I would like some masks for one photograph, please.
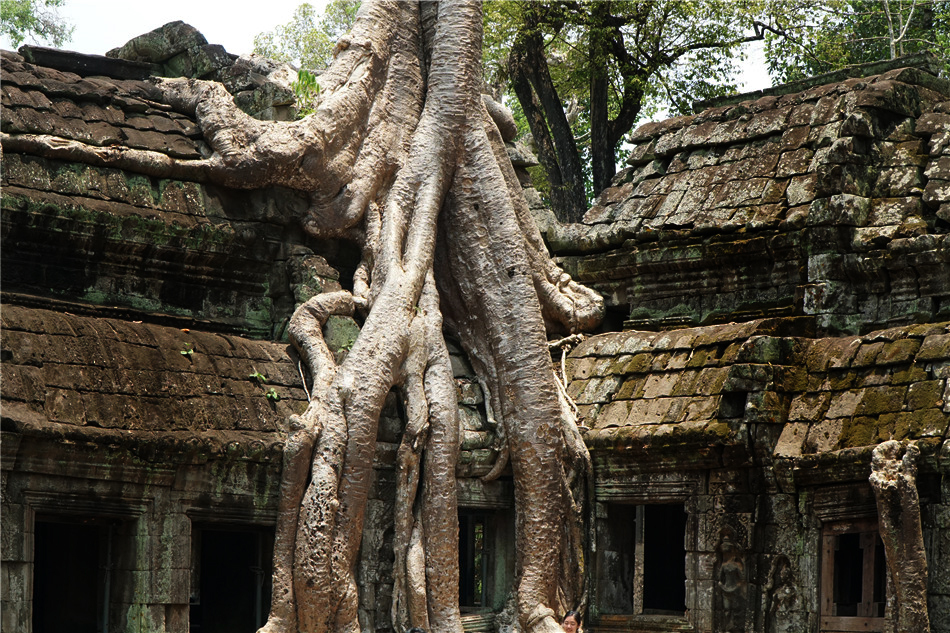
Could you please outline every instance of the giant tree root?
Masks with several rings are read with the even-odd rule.
[[[869,479],[877,499],[880,532],[884,545],[888,571],[897,602],[896,631],[913,631],[919,633],[930,633],[927,599],[928,568],[923,539],[919,499],[916,483],[919,450],[915,444],[902,445],[899,441],[891,440],[881,444],[874,449],[872,457],[872,472]]]
[[[213,155],[193,162],[122,148],[100,148],[39,137],[21,140],[50,155],[164,176],[175,174],[240,188],[283,186],[309,193],[311,205],[299,222],[313,236],[358,240],[362,257],[351,292],[316,297],[296,310],[288,332],[311,374],[311,401],[306,413],[293,419],[284,459],[274,558],[274,589],[267,633],[355,633],[359,631],[356,571],[368,491],[372,479],[378,419],[387,395],[395,386],[402,393],[409,418],[398,453],[393,627],[399,632],[417,624],[434,633],[462,633],[458,601],[458,524],[455,473],[459,437],[456,394],[443,332],[462,342],[477,372],[502,445],[497,474],[508,458],[514,475],[517,551],[514,599],[521,631],[559,633],[556,615],[583,602],[583,497],[589,483],[590,461],[570,411],[559,395],[546,342],[546,329],[570,332],[595,326],[603,316],[602,297],[576,284],[553,263],[535,227],[503,145],[501,129],[511,135],[511,122],[492,103],[490,113],[481,97],[481,4],[472,0],[434,2],[363,1],[352,32],[338,43],[335,61],[320,78],[321,92],[314,112],[298,122],[257,121],[240,112],[221,85],[197,80],[156,80],[167,104],[196,118]],[[361,333],[345,359],[337,366],[323,339],[322,327],[329,315],[355,313],[363,318]]]
[[[584,499],[591,464],[568,407],[561,404],[546,344],[545,325],[571,332],[598,323],[604,308],[600,297],[576,284],[553,264],[533,223],[505,151],[496,120],[507,128],[502,114],[491,116],[479,95],[480,16],[477,2],[427,4],[409,20],[406,4],[366,3],[353,33],[365,33],[356,60],[349,44],[335,77],[348,76],[324,99],[331,104],[348,103],[347,85],[358,86],[354,108],[330,108],[352,114],[366,126],[362,143],[353,143],[335,123],[337,145],[348,158],[336,164],[307,144],[305,164],[353,166],[331,176],[346,182],[335,196],[324,183],[304,224],[314,235],[326,235],[361,226],[363,260],[355,286],[354,302],[367,313],[360,337],[342,365],[328,372],[320,362],[307,361],[315,377],[307,438],[314,437],[307,492],[289,494],[288,506],[302,497],[293,536],[280,542],[274,566],[291,565],[292,571],[275,572],[275,579],[292,579],[289,588],[278,593],[266,631],[358,631],[356,564],[379,413],[386,394],[393,385],[402,388],[408,420],[397,458],[393,626],[400,631],[412,626],[454,633],[461,631],[458,598],[457,506],[454,474],[458,443],[457,403],[442,329],[459,338],[475,366],[514,473],[518,562],[515,594],[520,628],[533,633],[560,631],[555,614],[584,600],[581,546]],[[235,144],[225,118],[207,115],[225,161],[247,174],[258,139],[278,132],[253,132],[251,143]],[[301,325],[311,310],[295,314],[291,337],[305,358],[326,358],[319,328]],[[387,18],[393,52],[388,65],[364,18],[378,19]],[[395,109],[409,113],[396,132],[379,133],[380,113]],[[407,106],[406,87],[417,85],[416,63],[428,89],[416,109]],[[373,100],[365,101],[368,68],[387,77]],[[422,57],[408,63],[414,42],[421,42]],[[302,469],[294,466],[285,475],[303,481]],[[289,186],[308,184],[304,175],[295,175]],[[295,514],[288,508],[281,519],[290,522]],[[268,164],[272,149],[257,157]]]

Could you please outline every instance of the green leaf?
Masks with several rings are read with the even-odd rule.
[[[58,13],[58,8],[64,5],[65,0],[0,0],[0,34],[7,36],[13,46],[17,47],[28,38],[35,43],[45,42],[55,47],[61,47],[71,39],[74,27],[66,23]]]
[[[313,112],[316,107],[317,98],[320,91],[320,87],[314,74],[304,69],[298,71],[297,79],[291,84],[296,100],[297,118],[302,118]]]

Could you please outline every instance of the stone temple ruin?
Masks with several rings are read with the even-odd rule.
[[[586,631],[801,632],[910,631],[926,620],[934,633],[950,633],[950,85],[937,76],[930,58],[917,58],[860,68],[700,107],[697,114],[645,125],[634,132],[629,163],[577,226],[560,226],[534,205],[550,247],[571,276],[605,295],[610,313],[603,332],[585,339],[562,362],[594,466]],[[2,54],[2,631],[254,631],[266,617],[285,419],[307,406],[301,373],[283,332],[294,305],[317,293],[348,287],[358,256],[348,244],[307,239],[292,219],[307,203],[297,192],[276,188],[242,191],[206,184],[199,174],[169,173],[165,179],[73,160],[75,144],[137,148],[180,158],[208,153],[195,122],[161,100],[148,76],[192,76],[221,80],[244,110],[265,119],[293,116],[286,68],[256,58],[231,56],[183,23],[172,23],[101,57],[30,47]],[[463,427],[459,468],[461,603],[467,632],[510,631],[505,602],[513,575],[514,511],[510,480],[481,481],[493,465],[495,438],[485,422],[481,391],[461,351],[453,356]],[[359,573],[364,631],[389,631],[394,456],[403,424],[400,405],[393,396],[381,423]],[[344,355],[359,329],[352,319],[330,317],[326,337],[337,354]],[[516,168],[531,160],[512,146]]]

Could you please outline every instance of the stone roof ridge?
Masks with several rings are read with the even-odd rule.
[[[804,317],[800,318],[770,318],[661,331],[630,330],[600,334],[587,339],[572,351],[571,357],[575,358],[588,356],[599,357],[617,356],[645,351],[654,352],[689,349],[710,345],[717,345],[747,340],[757,336],[810,338],[814,333],[813,318]]]
[[[950,357],[950,323],[934,323],[890,328],[848,337],[831,337],[812,339],[807,342],[802,360],[810,371],[817,372],[886,366],[917,361],[921,363],[929,363]]]
[[[111,49],[106,53],[106,57],[157,63],[162,63],[183,52],[193,47],[201,47],[209,44],[208,40],[194,27],[180,20],[176,20],[165,24],[147,33],[132,38],[122,46]]]
[[[129,79],[143,80],[150,76],[160,74],[162,69],[160,65],[142,61],[111,58],[103,55],[89,54],[40,46],[24,45],[18,49],[19,55],[28,63],[78,75],[82,77],[101,76],[124,80]]]
[[[174,21],[131,39],[125,44],[106,53],[110,57],[152,63],[160,70],[154,74],[169,77],[186,77],[220,81],[235,98],[235,102],[243,111],[257,118],[276,120],[293,120],[292,106],[296,102],[291,82],[296,80],[296,70],[289,64],[257,55],[237,55],[229,53],[220,45],[211,43],[194,27],[181,21]]]
[[[765,96],[781,96],[804,91],[812,87],[834,83],[840,83],[848,79],[857,79],[880,75],[896,70],[908,68],[917,69],[927,74],[931,80],[939,77],[941,65],[936,55],[930,52],[923,52],[903,56],[890,60],[876,61],[852,65],[833,71],[763,89],[697,101],[693,103],[693,111],[697,113],[719,106],[733,105],[745,101],[752,101]],[[929,80],[920,76],[919,81],[925,82]]]
[[[11,99],[23,110],[50,111],[49,100],[64,99],[110,105],[141,114],[150,109],[169,109],[151,77],[189,77],[221,82],[234,97],[236,105],[252,117],[268,120],[293,120],[295,98],[292,87],[297,72],[289,65],[256,55],[237,56],[226,52],[221,45],[203,43],[206,39],[192,27],[180,22],[173,22],[136,38],[105,56],[34,46],[22,46],[18,52],[3,51],[5,107]],[[3,129],[13,134],[57,134],[55,121],[43,120],[41,113],[20,113],[32,122]],[[65,118],[74,119],[73,126],[89,126],[101,119],[101,113],[82,113],[72,108]],[[123,143],[123,136],[92,134],[96,137],[94,145]],[[193,147],[176,147],[179,157],[200,158],[200,152]],[[143,142],[140,138],[129,146],[139,148]],[[24,98],[15,88],[23,88],[28,94]],[[157,129],[164,130],[170,126],[159,123]]]

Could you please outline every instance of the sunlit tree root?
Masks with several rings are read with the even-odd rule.
[[[576,517],[566,469],[570,456],[561,426],[562,411],[546,344],[543,312],[536,286],[550,284],[549,277],[532,265],[537,253],[518,219],[514,197],[502,171],[511,165],[500,161],[497,152],[501,138],[473,126],[466,131],[465,142],[470,160],[461,165],[444,209],[440,231],[438,270],[447,269],[450,273],[439,277],[439,288],[445,319],[452,324],[480,376],[487,384],[493,412],[504,427],[515,486],[517,549],[517,601],[520,625],[530,631],[558,630],[554,612],[575,606],[581,595],[582,565],[564,569],[561,553],[579,546],[579,532],[568,527]],[[569,327],[578,314],[594,313],[603,308],[586,293],[570,293],[576,286],[563,284],[564,303],[544,306]]]
[[[395,580],[408,600],[403,621],[430,625],[431,630],[461,631],[457,591],[457,524],[454,473],[457,444],[457,403],[431,275],[436,220],[460,152],[452,130],[464,123],[464,113],[473,109],[473,71],[457,75],[442,70],[438,60],[455,60],[466,55],[452,46],[477,46],[477,37],[436,37],[426,108],[412,134],[410,160],[403,165],[385,199],[378,235],[368,250],[373,259],[367,300],[369,311],[357,342],[335,373],[315,378],[313,408],[327,416],[315,448],[309,483],[297,521],[293,573],[293,601],[298,631],[358,631],[355,571],[367,492],[371,478],[377,422],[383,402],[391,387],[402,383],[410,419],[400,454],[400,501],[397,505],[397,549],[405,563]],[[321,348],[319,332],[293,327],[291,333],[299,349]],[[419,511],[414,511],[421,448],[428,445]],[[412,565],[408,544],[414,535],[423,544],[431,536],[431,545],[411,548],[414,555],[424,551],[426,563]],[[420,581],[419,568],[443,569],[436,582]],[[277,614],[287,608],[275,606],[268,631],[291,621]],[[463,24],[440,19],[437,29],[456,30]],[[275,564],[286,560],[286,552],[275,552]],[[435,82],[441,70],[443,81]]]
[[[871,474],[869,480],[877,500],[880,533],[884,546],[890,581],[889,592],[896,601],[896,615],[891,624],[892,630],[928,633],[930,628],[927,598],[928,568],[922,528],[919,495],[916,482],[920,449],[913,443],[904,445],[894,439],[876,446],[872,454]]]
[[[260,122],[241,113],[219,85],[191,80],[160,80],[158,86],[175,109],[195,115],[213,155],[192,161],[33,139],[48,151],[155,174],[182,173],[234,187],[285,186],[310,193],[311,207],[300,222],[312,235],[357,238],[363,255],[352,291],[317,296],[296,310],[288,332],[309,372],[311,402],[303,415],[293,417],[285,454],[275,543],[273,597],[266,633],[355,633],[359,630],[356,573],[367,496],[372,479],[379,415],[389,391],[397,387],[405,400],[408,422],[398,451],[393,622],[398,632],[416,624],[434,633],[462,633],[458,601],[458,523],[455,474],[459,437],[456,389],[444,336],[460,340],[485,388],[486,405],[502,442],[496,475],[509,460],[515,488],[517,549],[515,599],[519,627],[527,633],[559,632],[556,614],[583,601],[582,510],[589,460],[568,407],[559,399],[544,327],[570,332],[596,325],[604,312],[601,297],[571,281],[550,259],[535,228],[505,150],[499,127],[510,137],[511,123],[492,104],[493,119],[480,95],[481,5],[469,0],[422,3],[364,1],[352,33],[338,45],[337,59],[320,78],[321,96],[314,113],[295,123]],[[323,341],[322,328],[330,314],[358,314],[363,321],[359,337],[339,366]]]
[[[308,408],[303,416],[292,416],[290,422],[290,434],[285,444],[277,526],[275,537],[275,561],[272,582],[272,609],[269,624],[262,630],[271,631],[283,631],[296,630],[296,613],[294,608],[292,569],[296,527],[305,484],[309,474],[314,444],[327,415],[322,406],[320,389],[331,383],[336,371],[336,363],[322,336],[322,329],[330,315],[352,316],[354,307],[352,297],[347,292],[335,292],[315,296],[297,308],[289,324],[290,335],[314,382],[314,387],[309,397],[317,403]]]

